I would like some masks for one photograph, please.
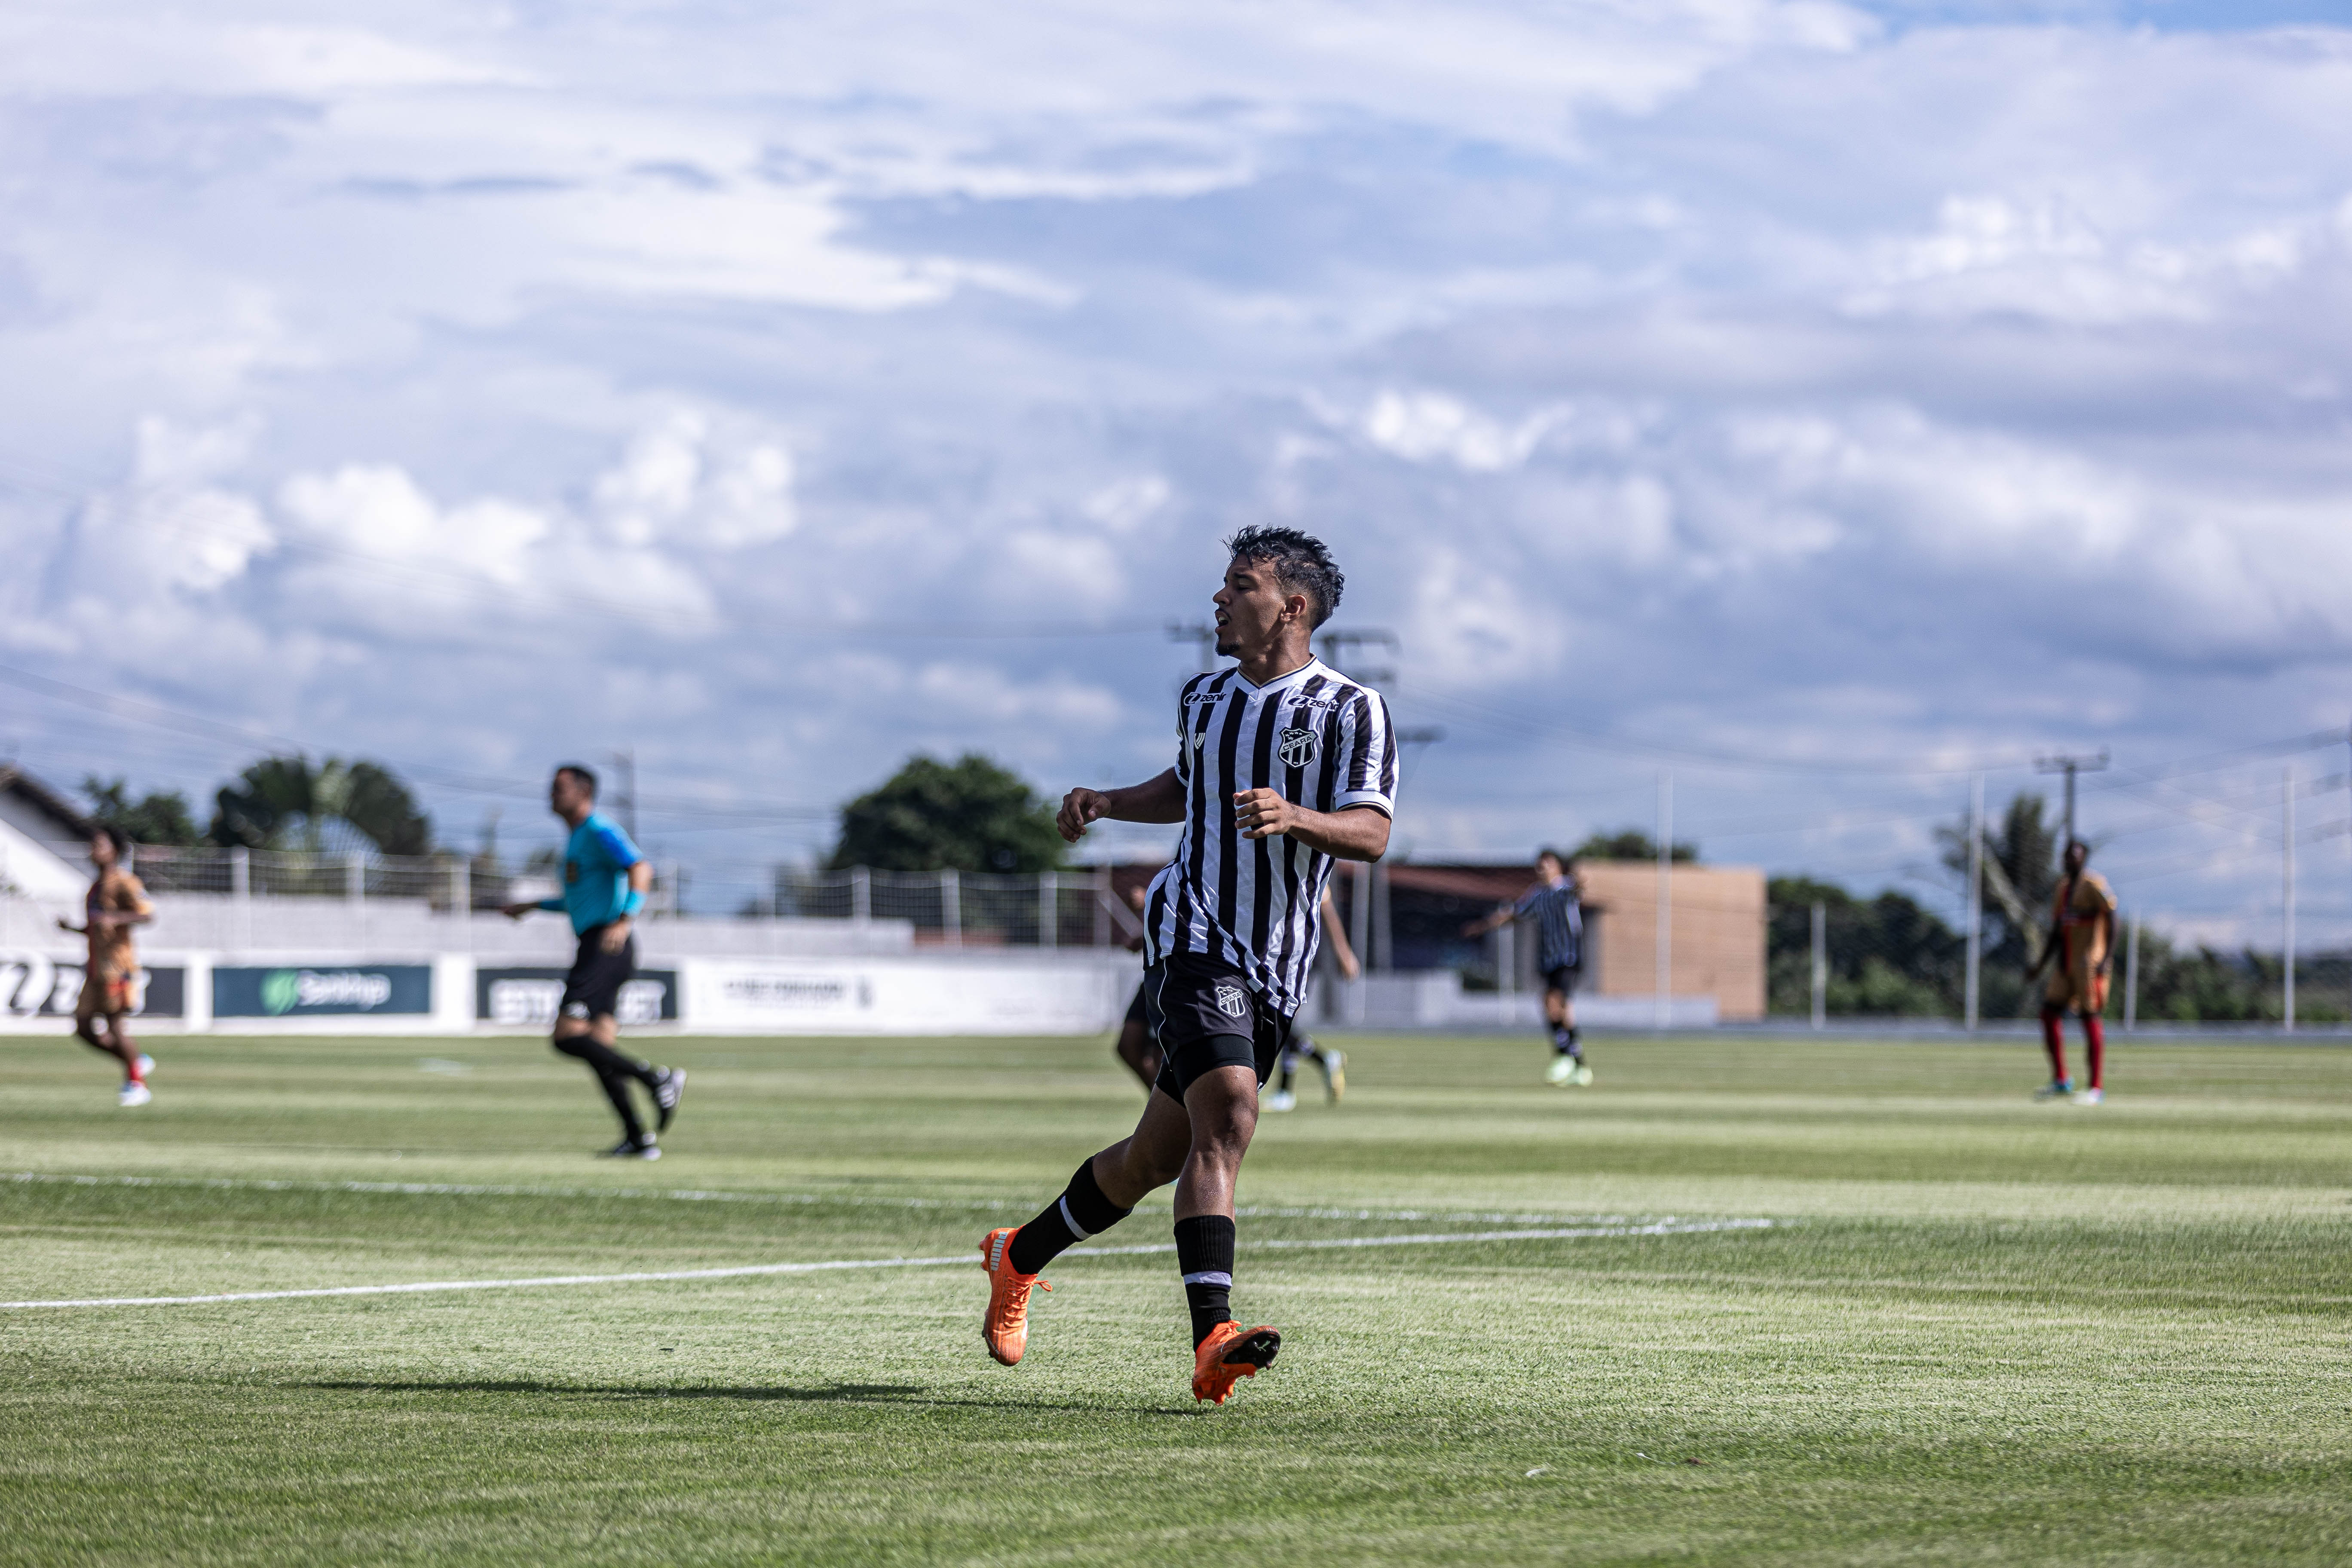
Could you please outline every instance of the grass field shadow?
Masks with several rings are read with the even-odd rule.
[[[529,1394],[638,1400],[712,1399],[753,1402],[782,1401],[904,1405],[938,1408],[994,1408],[1013,1410],[1100,1412],[1103,1406],[1086,1403],[1016,1399],[1007,1400],[924,1395],[930,1392],[924,1384],[835,1384],[822,1386],[637,1385],[597,1385],[536,1380],[373,1381],[341,1380],[308,1382],[291,1385],[314,1390],[348,1393],[485,1394]],[[1120,1413],[1131,1415],[1185,1415],[1192,1413],[1181,1406],[1130,1408]]]

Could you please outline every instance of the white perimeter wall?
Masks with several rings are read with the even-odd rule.
[[[992,951],[956,954],[665,959],[656,947],[639,969],[677,974],[676,1021],[630,1026],[646,1031],[778,1035],[996,1035],[1097,1034],[1114,1027],[1126,1009],[1139,974],[1136,957],[1117,950],[1036,953]],[[148,971],[179,970],[183,976],[181,1016],[142,1016],[132,1026],[142,1032],[422,1035],[482,1033],[541,1034],[544,1025],[498,1025],[478,1018],[478,970],[510,967],[515,960],[480,960],[472,954],[356,952],[308,950],[225,952],[152,949],[141,955]],[[315,1014],[276,1017],[213,1017],[213,972],[236,966],[323,974],[417,965],[432,970],[430,1012]],[[80,951],[46,943],[0,952],[0,1033],[61,1033],[70,1028],[72,998],[79,984]]]

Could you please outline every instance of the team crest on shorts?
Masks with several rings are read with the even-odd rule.
[[[1227,981],[1220,981],[1214,987],[1214,999],[1219,1009],[1228,1016],[1236,1018],[1244,1016],[1247,1010],[1247,995],[1239,984]]]
[[[1292,725],[1281,731],[1278,736],[1278,756],[1285,766],[1302,767],[1312,762],[1318,751],[1318,737],[1314,730]]]

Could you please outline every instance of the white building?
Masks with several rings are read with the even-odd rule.
[[[0,889],[13,889],[16,896],[42,903],[59,902],[79,906],[93,874],[82,852],[92,824],[61,795],[15,765],[0,765]]]

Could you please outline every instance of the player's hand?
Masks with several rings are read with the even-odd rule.
[[[1301,821],[1301,810],[1271,788],[1257,788],[1236,793],[1233,798],[1236,823],[1243,837],[1260,839],[1283,835]]]
[[[1070,790],[1066,795],[1056,817],[1056,828],[1066,842],[1075,843],[1083,837],[1091,823],[1108,815],[1110,801],[1105,793],[1080,786]]]
[[[83,934],[83,930],[71,924],[68,919],[61,917],[56,921],[57,927],[62,931],[77,934]]]
[[[535,904],[529,902],[510,902],[501,907],[501,911],[507,918],[519,921],[536,908]]]
[[[1338,957],[1338,965],[1344,980],[1353,981],[1358,979],[1361,973],[1361,966],[1359,961],[1350,955]]]
[[[601,951],[609,955],[620,952],[629,938],[631,924],[630,917],[621,916],[607,925],[600,940]]]

